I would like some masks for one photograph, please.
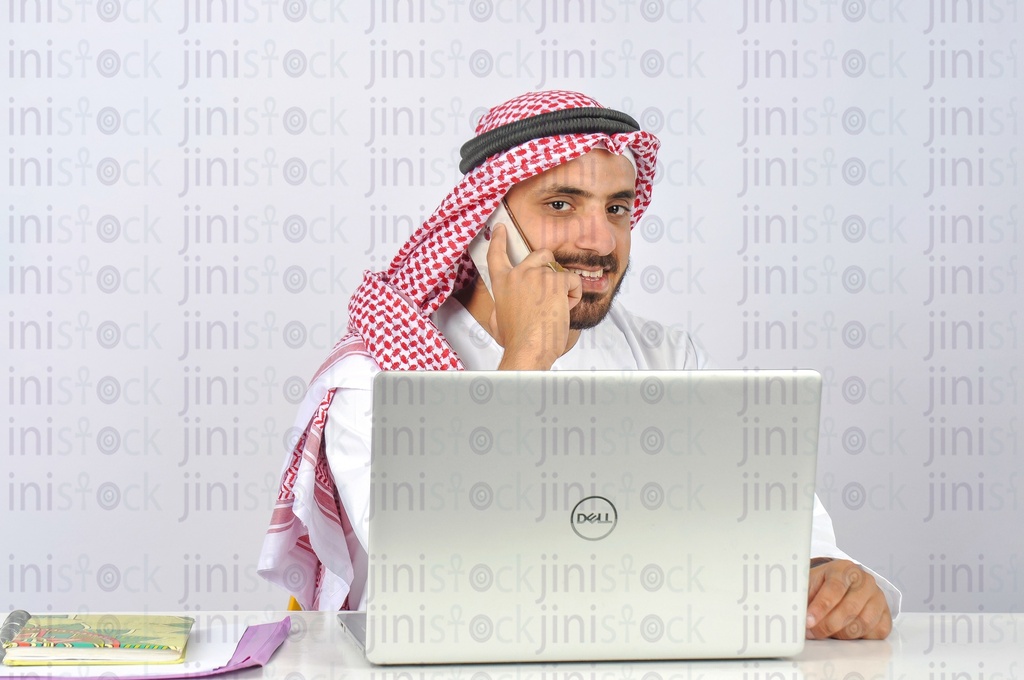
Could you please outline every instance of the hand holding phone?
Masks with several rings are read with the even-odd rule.
[[[489,269],[487,262],[487,254],[493,229],[498,223],[506,225],[507,243],[506,250],[511,264],[514,266],[520,263],[531,251],[514,224],[503,199],[488,219],[484,227],[469,245],[468,252],[476,267],[481,280],[487,288],[488,292],[492,291]]]
[[[487,262],[487,253],[493,228],[499,223],[505,225],[507,237],[506,250],[509,260],[513,267],[521,263],[533,250],[527,241],[520,227],[510,212],[504,198],[488,219],[486,224],[470,244],[468,250],[470,257],[474,263],[481,279],[487,288],[488,292],[492,291],[489,269]],[[556,272],[566,271],[556,262],[552,261],[547,265]]]
[[[532,267],[518,267],[533,251],[506,202],[502,201],[469,247],[468,251],[490,296],[494,298],[488,262],[492,231],[499,223],[504,225],[505,247],[495,252],[496,265],[505,256],[514,269],[506,272],[507,280],[516,282],[504,286],[502,304],[487,310],[485,316],[490,315],[489,321],[478,318],[504,350],[499,369],[522,370],[547,370],[567,348],[571,335],[570,312],[582,299],[582,284],[578,276],[552,278],[551,272],[562,273],[567,272],[556,261],[538,262]]]

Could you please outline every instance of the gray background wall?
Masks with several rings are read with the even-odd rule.
[[[286,598],[257,579],[254,568],[298,402],[308,379],[346,324],[345,303],[365,267],[380,267],[458,179],[457,150],[484,109],[527,89],[576,88],[633,115],[664,141],[655,203],[634,235],[633,270],[623,294],[637,312],[695,332],[721,366],[812,366],[826,376],[818,492],[832,513],[843,547],[894,580],[904,591],[907,610],[1020,610],[1024,605],[1024,466],[1021,462],[1022,157],[1024,94],[1020,8],[1013,0],[751,0],[713,3],[696,0],[267,0],[11,0],[0,9],[2,256],[0,499],[5,538],[0,555],[0,607],[138,609],[280,609]]]

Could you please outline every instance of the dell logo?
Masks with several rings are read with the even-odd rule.
[[[574,507],[570,516],[570,524],[575,534],[586,540],[600,540],[609,535],[614,529],[617,523],[617,511],[615,507],[608,499],[598,496],[592,496],[583,499]]]

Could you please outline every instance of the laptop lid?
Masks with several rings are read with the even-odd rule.
[[[377,664],[768,657],[796,654],[803,646],[821,383],[816,371],[583,372],[381,372],[374,380],[366,640],[366,658]]]

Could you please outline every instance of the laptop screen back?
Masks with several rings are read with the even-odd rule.
[[[760,657],[796,654],[803,644],[820,398],[820,376],[812,371],[758,371],[630,372],[419,372],[378,374],[374,384],[366,653],[374,663],[412,663]]]

